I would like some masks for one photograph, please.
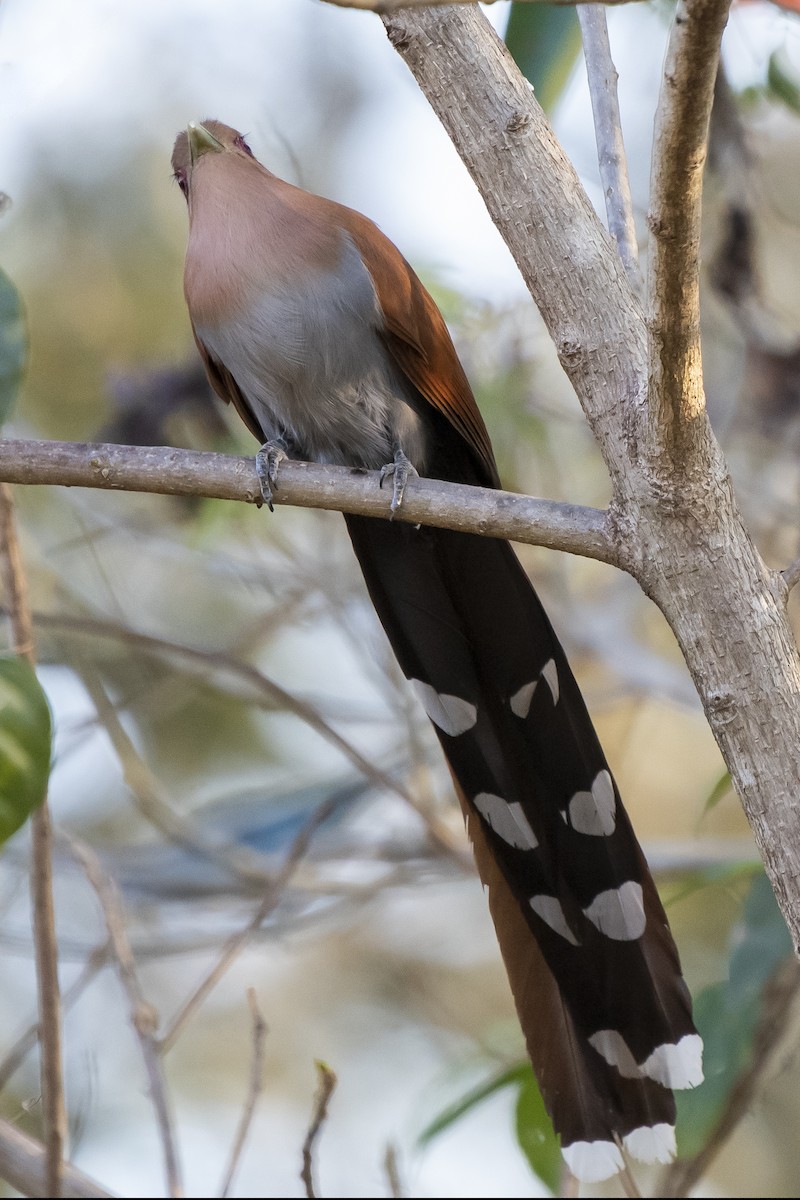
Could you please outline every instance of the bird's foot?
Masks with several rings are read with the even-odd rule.
[[[401,505],[408,479],[413,476],[418,476],[418,472],[402,450],[398,448],[395,452],[393,462],[383,466],[380,471],[380,484],[382,488],[386,478],[393,477],[393,493],[391,503],[391,520]]]
[[[277,480],[280,462],[288,459],[287,446],[286,442],[279,437],[268,441],[258,450],[255,460],[256,469],[260,486],[262,500],[268,507],[273,512],[273,492],[278,490]]]

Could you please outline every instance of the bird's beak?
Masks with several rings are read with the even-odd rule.
[[[220,152],[224,150],[223,144],[200,123],[192,122],[188,124],[187,133],[192,165],[194,165],[201,156],[209,152]]]

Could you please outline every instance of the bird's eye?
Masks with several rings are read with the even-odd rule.
[[[186,195],[188,190],[188,186],[186,174],[184,171],[179,171],[174,174],[174,177],[184,195]]]
[[[234,145],[245,152],[249,157],[254,157],[253,152],[241,134],[234,141]]]

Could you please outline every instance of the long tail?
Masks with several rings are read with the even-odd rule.
[[[690,1087],[702,1081],[701,1042],[692,1023],[690,999],[664,911],[569,665],[536,595],[509,544],[471,535],[349,516],[346,523],[372,600],[403,671],[415,687],[442,744],[461,801],[531,1059],[572,1173],[590,1182],[610,1176],[622,1167],[619,1143],[643,1162],[668,1161],[674,1152],[674,1088]]]

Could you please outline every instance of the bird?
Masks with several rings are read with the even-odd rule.
[[[413,474],[496,489],[501,484],[489,436],[445,323],[435,302],[396,246],[363,214],[285,182],[257,160],[244,135],[218,120],[206,119],[178,133],[172,157],[174,176],[188,203],[189,228],[183,288],[197,347],[214,391],[233,407],[262,446],[256,458],[264,499],[271,507],[284,457],[376,471],[393,482],[388,517],[344,516],[370,598],[398,661],[434,727],[451,774],[488,902],[531,1063],[570,1172],[591,1183],[623,1171],[627,1155],[649,1164],[675,1157],[675,1090],[702,1082],[702,1044],[667,917],[564,651],[518,558],[507,541],[392,520]]]

